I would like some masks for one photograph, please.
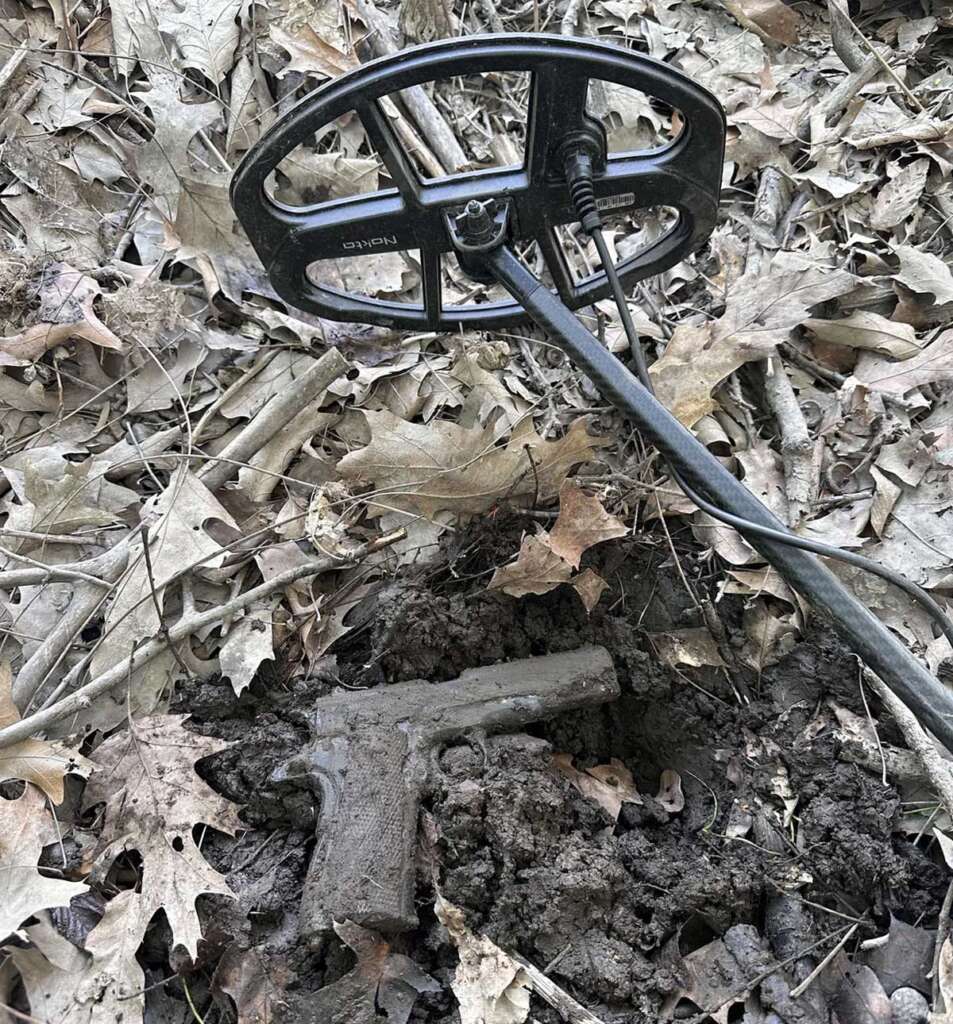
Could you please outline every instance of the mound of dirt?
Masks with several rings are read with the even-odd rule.
[[[532,962],[608,1024],[656,1021],[661,1012],[692,1016],[755,993],[766,1013],[776,989],[786,991],[856,923],[851,946],[886,932],[893,917],[912,926],[933,925],[947,885],[946,873],[922,847],[898,831],[902,796],[845,749],[837,713],[865,716],[855,661],[826,626],[818,623],[787,657],[758,674],[731,658],[741,610],[730,598],[715,607],[723,629],[725,667],[671,668],[658,657],[652,635],[703,625],[704,616],[675,572],[668,549],[626,539],[601,546],[597,569],[615,588],[590,617],[569,588],[519,600],[486,592],[483,581],[493,561],[495,536],[510,551],[517,520],[477,527],[477,544],[461,541],[448,570],[385,587],[376,596],[365,626],[309,680],[288,684],[279,666],[237,700],[226,684],[203,684],[182,697],[197,730],[235,741],[235,745],[205,762],[203,775],[225,795],[244,804],[248,833],[205,852],[239,895],[239,907],[208,900],[212,918],[244,948],[255,948],[280,982],[287,1020],[309,1020],[314,993],[348,974],[355,956],[333,936],[318,948],[303,947],[296,936],[296,908],[313,843],[315,794],[270,781],[276,768],[308,741],[308,707],[334,685],[369,686],[419,678],[446,680],[473,666],[601,643],[611,652],[623,692],[618,703],[541,722],[520,734],[465,738],[443,749],[424,810],[425,857],[418,886],[420,927],[391,944],[442,985],[418,997],[411,1020],[431,1024],[456,1020],[449,988],[457,953],[433,914],[433,873],[445,899],[463,909],[469,928]],[[618,759],[632,775],[642,803],[624,802],[617,822],[554,767],[553,754],[569,754],[581,770]],[[683,801],[656,797],[663,772],[678,774]],[[717,955],[732,964],[702,985],[692,971]],[[706,570],[690,553],[680,553],[684,573],[695,583]],[[822,985],[797,1014],[828,1013]],[[543,1024],[560,1018],[534,996],[532,1016]],[[826,973],[840,979],[847,966],[839,959]]]

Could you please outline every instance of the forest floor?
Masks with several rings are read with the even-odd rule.
[[[0,1023],[407,1024],[640,1024],[660,1020],[809,1024],[942,1024],[952,1006],[953,785],[946,759],[816,615],[737,534],[695,508],[645,441],[538,330],[409,332],[328,321],[280,300],[229,205],[231,172],[265,132],[314,88],[404,45],[489,32],[595,37],[673,65],[713,92],[727,110],[728,134],[719,223],[703,250],[632,290],[632,308],[660,400],[794,532],[871,557],[926,589],[946,609],[953,589],[953,132],[953,18],[947,4],[768,0],[478,0],[313,0],[81,0],[73,4],[0,0],[0,943]],[[516,728],[453,737],[437,751],[420,804],[414,929],[385,936],[342,920],[315,941],[301,937],[299,913],[322,797],[285,768],[312,742],[316,700],[420,679],[437,687],[470,670],[593,645],[609,652],[622,696]],[[468,75],[381,99],[380,112],[422,179],[521,162],[534,95],[529,73]],[[323,127],[282,160],[265,189],[289,207],[370,195],[396,184],[355,109]],[[667,146],[686,128],[680,112],[635,90],[594,82],[586,99],[614,154]],[[308,272],[317,285],[411,306],[423,303],[426,260],[413,249],[316,262]],[[835,561],[830,567],[944,681],[953,649],[926,611],[880,578]],[[522,239],[520,257],[545,280],[586,277],[600,262],[587,236],[574,224],[558,226],[566,264]],[[675,211],[662,207],[606,213],[609,248],[620,261],[669,230]],[[437,270],[444,304],[479,304],[502,298],[447,256]],[[632,354],[611,302],[578,313],[623,362]]]

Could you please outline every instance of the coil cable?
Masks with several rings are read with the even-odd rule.
[[[940,605],[927,591],[901,574],[861,555],[785,531],[771,528],[734,515],[707,501],[685,481],[674,467],[669,464],[667,470],[689,499],[708,515],[732,527],[743,535],[751,534],[855,566],[879,577],[897,587],[926,611],[949,641],[953,644],[953,623]],[[592,238],[612,292],[633,358],[636,376],[642,385],[654,396],[655,392],[638,332],[631,317],[627,300],[604,236],[601,216],[595,200],[592,162],[589,153],[575,151],[566,156],[565,169],[571,197],[583,230]]]

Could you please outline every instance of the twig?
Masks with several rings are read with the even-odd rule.
[[[944,1014],[947,1009],[939,983],[941,950],[949,934],[951,913],[953,909],[953,879],[951,879],[939,914],[932,968],[932,1005],[934,1014]]]
[[[350,369],[352,365],[335,349],[330,349],[284,393],[274,395],[225,448],[215,461],[207,463],[198,471],[197,476],[213,492],[223,485],[241,464],[257,452],[326,388]]]
[[[149,524],[141,523],[140,530],[143,558],[153,606],[159,622],[159,632],[186,678],[190,677],[191,671],[182,659],[175,644],[171,641],[167,624],[163,616],[163,611],[156,588],[151,558],[149,531]]]
[[[400,98],[442,164],[445,172],[453,173],[465,167],[468,160],[449,125],[421,86],[412,86],[400,91]],[[398,48],[384,17],[377,9],[372,0],[354,0],[354,5],[359,16],[372,30],[369,36],[370,43],[380,56],[395,54]]]
[[[196,632],[215,625],[227,616],[241,610],[300,579],[352,565],[406,537],[406,532],[402,527],[340,556],[326,556],[289,569],[226,603],[177,622],[168,631],[169,642],[176,643],[187,638]],[[106,692],[152,661],[167,649],[166,639],[151,639],[131,655],[52,706],[29,716],[0,730],[0,749],[27,738],[37,731],[47,729],[53,724],[76,714],[88,707],[95,698]]]
[[[0,553],[14,560],[26,563],[33,568],[0,572],[0,589],[60,582],[80,581],[105,586],[110,585],[98,577],[85,571],[79,566],[88,566],[90,562],[83,562],[68,564],[47,564],[7,549],[0,548]]]
[[[561,23],[561,33],[564,35],[574,35],[579,21],[581,9],[584,7],[584,0],[570,0]]]
[[[788,503],[788,523],[793,526],[799,523],[817,496],[819,488],[819,468],[815,455],[815,445],[787,373],[780,359],[767,361],[763,379],[766,397],[775,417],[781,437],[781,449],[785,479],[785,491]],[[772,364],[772,372],[768,372],[768,364]]]
[[[513,960],[520,965],[527,976],[533,991],[552,1007],[569,1024],[603,1024],[602,1020],[594,1015],[558,986],[540,970],[529,962],[516,954],[510,954]]]
[[[103,586],[111,586],[119,577],[127,566],[129,550],[126,542],[121,542],[98,558],[83,564],[89,567],[95,566],[96,583],[78,583],[74,588],[69,605],[50,633],[19,671],[13,684],[12,695],[15,704],[22,710],[26,708],[52,669],[58,664],[76,637],[102,605],[108,595]]]
[[[496,33],[502,33],[506,31],[504,24],[497,11],[493,0],[479,0],[479,6],[485,17],[491,32]]]
[[[883,703],[893,716],[902,732],[908,747],[918,758],[927,777],[934,787],[941,802],[948,815],[953,819],[953,772],[939,752],[937,745],[928,735],[915,716],[900,699],[882,681],[877,675],[865,669],[864,677],[877,693]]]
[[[804,992],[832,961],[857,930],[859,924],[855,922],[851,927],[805,979],[790,991],[791,998],[797,998]]]

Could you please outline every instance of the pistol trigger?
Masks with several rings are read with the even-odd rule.
[[[464,739],[469,743],[471,747],[479,749],[483,756],[483,772],[485,773],[489,767],[490,763],[490,758],[488,748],[488,733],[485,729],[476,727],[468,730],[464,735]]]

